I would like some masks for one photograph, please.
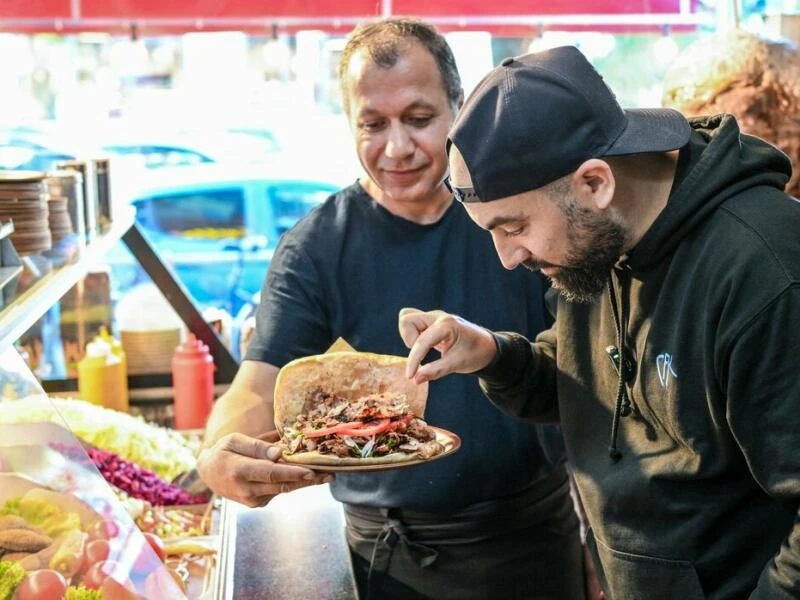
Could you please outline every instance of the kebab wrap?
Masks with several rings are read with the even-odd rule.
[[[287,364],[280,371],[275,384],[274,405],[276,424],[281,434],[285,461],[313,465],[374,465],[430,458],[445,451],[445,447],[436,439],[437,433],[423,421],[428,391],[428,382],[418,384],[405,376],[405,357],[345,351],[327,353],[298,359]]]

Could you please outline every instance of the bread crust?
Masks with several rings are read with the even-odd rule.
[[[275,424],[281,430],[295,421],[298,415],[308,411],[307,403],[318,391],[334,394],[348,401],[353,401],[370,394],[390,392],[406,395],[411,412],[421,419],[424,415],[428,392],[428,382],[419,384],[405,376],[406,357],[356,352],[330,352],[293,360],[279,371],[276,381],[274,395]]]
[[[401,452],[393,452],[389,454],[380,456],[363,458],[353,457],[341,457],[331,454],[323,454],[316,451],[306,451],[293,454],[284,453],[283,458],[286,462],[318,466],[318,465],[341,466],[353,466],[387,464],[400,463],[418,459],[418,455]]]

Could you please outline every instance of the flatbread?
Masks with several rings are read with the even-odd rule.
[[[351,346],[347,341],[340,337],[326,350],[326,353],[339,352],[345,352],[343,351],[352,352],[356,352],[356,349]]]
[[[287,462],[312,465],[350,466],[384,464],[400,463],[420,458],[416,453],[412,454],[403,452],[393,452],[386,455],[362,458],[354,457],[340,457],[333,454],[325,454],[315,451],[306,451],[293,454],[284,452],[283,459]]]
[[[428,382],[419,384],[405,376],[406,357],[345,351],[333,352],[296,359],[286,365],[279,371],[275,386],[274,399],[275,422],[279,430],[293,423],[300,414],[306,412],[313,407],[306,404],[320,391],[334,394],[348,401],[354,401],[367,395],[388,392],[405,394],[411,412],[419,418],[424,417],[428,393]]]
[[[424,417],[428,393],[428,382],[418,384],[405,376],[406,357],[349,351],[329,351],[324,354],[300,358],[289,363],[280,370],[275,384],[274,407],[276,425],[280,431],[294,423],[299,415],[307,412],[314,407],[310,404],[319,392],[327,392],[348,401],[355,401],[367,395],[388,392],[405,394],[411,413],[420,418]],[[290,454],[284,452],[284,460],[293,463],[315,465],[367,465],[399,463],[419,458],[416,453],[394,452],[387,455],[363,458],[353,457],[340,457],[315,451]]]

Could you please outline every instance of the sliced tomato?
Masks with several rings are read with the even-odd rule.
[[[398,419],[391,422],[389,429],[393,431],[398,429],[404,430],[411,422],[415,418],[413,414],[408,414],[403,416]]]
[[[356,428],[344,429],[337,431],[338,435],[346,436],[369,437],[385,431],[391,427],[391,419],[383,419],[372,425],[366,426],[362,422],[360,427]]]
[[[307,438],[312,438],[321,437],[335,433],[338,433],[344,430],[354,430],[362,427],[365,423],[358,421],[354,422],[347,422],[338,424],[320,429],[308,428],[302,430],[303,435]]]

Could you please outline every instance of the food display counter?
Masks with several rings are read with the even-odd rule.
[[[130,600],[215,599],[270,599],[319,598],[346,600],[357,598],[350,567],[341,505],[331,497],[328,486],[315,486],[278,497],[265,508],[253,509],[209,495],[193,468],[199,439],[123,413],[73,399],[48,396],[13,342],[34,323],[120,238],[135,245],[140,242],[132,214],[121,214],[114,226],[72,256],[58,263],[32,259],[9,272],[0,309],[0,514],[14,531],[1,535],[11,546],[0,548],[0,600],[20,600],[20,589],[44,582],[70,587],[70,598]],[[28,510],[37,505],[71,525],[66,529]],[[57,599],[66,594],[49,590],[42,597]],[[227,357],[223,360],[229,375],[233,365]],[[50,269],[34,269],[49,263]],[[48,504],[36,503],[44,497]]]
[[[220,544],[219,505],[214,499],[186,490],[172,481],[171,472],[184,471],[193,463],[190,441],[183,441],[178,433],[151,425],[132,416],[79,401],[48,398],[13,348],[0,352],[0,565],[0,600],[59,600],[65,596],[71,600],[213,599],[213,586]]]
[[[332,498],[328,485],[312,486],[277,497],[266,507],[253,509],[212,496],[207,502],[190,505],[159,505],[159,500],[169,499],[167,492],[147,492],[153,504],[136,498],[137,471],[119,467],[120,459],[98,465],[97,452],[83,438],[103,442],[102,427],[98,425],[99,435],[92,435],[91,426],[77,421],[73,415],[78,400],[31,398],[0,401],[0,516],[33,489],[48,490],[47,497],[54,507],[79,514],[75,534],[84,538],[71,554],[82,566],[67,570],[66,582],[76,589],[82,585],[97,586],[104,576],[118,578],[121,583],[137,587],[125,600],[189,598],[200,600],[289,600],[297,598],[357,599],[345,537],[343,507]],[[64,543],[59,532],[50,532],[54,542],[34,548],[21,564],[31,573],[52,570],[57,563],[53,556]],[[170,575],[180,580],[181,593],[162,581],[158,588],[150,577],[160,564],[151,556],[140,558],[145,547],[139,534],[149,543],[157,535],[157,547]],[[123,565],[120,570],[97,575],[89,566],[103,559],[94,556],[100,531],[108,534],[108,544],[100,543],[114,554],[109,560]],[[65,426],[58,425],[60,413],[47,414],[46,403],[56,405],[82,435],[79,439]],[[31,414],[29,422],[2,423],[22,412]],[[16,553],[0,548],[0,562],[19,559]],[[131,426],[120,424],[120,438],[133,437]],[[107,484],[120,478],[132,480],[112,486]],[[195,500],[188,492],[180,497]],[[112,523],[109,532],[101,524]]]

